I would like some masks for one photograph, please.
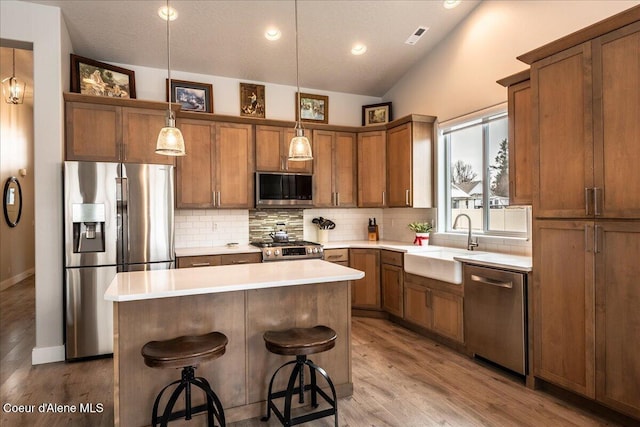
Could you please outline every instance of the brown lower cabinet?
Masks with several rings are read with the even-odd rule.
[[[381,310],[380,277],[380,251],[377,249],[349,249],[349,266],[355,269],[360,270],[365,272],[365,276],[363,279],[352,281],[352,308],[372,310]]]
[[[386,312],[401,318],[403,317],[404,309],[404,282],[403,253],[386,250],[381,250],[381,264],[380,271],[382,299],[382,309]]]
[[[463,324],[463,290],[461,285],[455,285],[433,279],[406,273],[404,281],[404,320],[415,324],[440,335],[460,343],[464,343]]]
[[[239,253],[237,254],[213,255],[178,257],[177,260],[177,268],[188,268],[210,266],[231,265],[236,264],[259,263],[263,262],[261,253]]]

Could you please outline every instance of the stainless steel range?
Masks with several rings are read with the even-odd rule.
[[[305,241],[292,241],[288,242],[253,242],[250,244],[262,249],[262,261],[266,262],[305,259],[322,259],[323,255],[323,249],[321,244]]]

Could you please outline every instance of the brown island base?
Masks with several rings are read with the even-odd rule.
[[[207,379],[222,402],[227,423],[265,415],[268,384],[271,376],[280,365],[295,358],[272,354],[265,347],[263,333],[268,330],[327,325],[338,333],[335,348],[309,357],[326,370],[336,387],[338,397],[350,396],[353,390],[351,366],[351,308],[350,281],[364,277],[364,272],[319,260],[303,260],[289,262],[223,266],[144,272],[118,273],[104,296],[114,302],[114,418],[116,426],[150,426],[153,403],[158,392],[166,385],[180,378],[180,369],[162,369],[146,367],[140,351],[145,343],[155,340],[165,340],[184,335],[198,335],[219,330],[229,339],[225,355],[197,366],[196,375]],[[206,416],[199,414],[189,422],[190,426],[206,425]],[[193,406],[205,403],[204,394],[194,390]],[[274,390],[286,388],[287,373],[274,386]],[[176,410],[185,408],[182,396],[176,405]]]

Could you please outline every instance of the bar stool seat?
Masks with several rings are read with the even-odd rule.
[[[142,346],[141,353],[147,366],[154,368],[182,368],[181,379],[173,382],[164,387],[157,396],[154,403],[152,417],[152,426],[156,426],[159,422],[162,427],[166,427],[168,422],[179,418],[190,420],[194,414],[207,411],[209,427],[215,427],[214,416],[222,427],[226,425],[222,404],[206,379],[202,377],[195,377],[195,369],[201,363],[218,358],[225,353],[228,340],[226,336],[219,332],[211,332],[203,335],[182,336],[162,341],[151,341]],[[206,395],[208,403],[192,408],[191,401],[191,385],[201,389]],[[161,417],[158,413],[158,407],[162,396],[167,389],[175,384],[179,384],[171,394]],[[185,391],[185,410],[173,412],[173,408],[180,394]]]
[[[337,334],[332,328],[322,325],[309,328],[293,328],[277,331],[266,331],[263,336],[266,348],[274,354],[296,356],[296,360],[287,362],[275,371],[269,383],[267,407],[267,414],[261,421],[267,421],[273,411],[282,424],[286,427],[304,423],[316,419],[332,415],[335,417],[335,426],[338,426],[337,398],[335,388],[332,381],[324,369],[307,359],[307,355],[319,353],[332,349],[335,345]],[[311,407],[318,408],[317,396],[319,395],[329,404],[330,408],[291,418],[291,402],[294,395],[298,394],[300,403],[304,403],[304,391],[311,391]],[[285,390],[273,392],[273,383],[279,371],[286,366],[295,364],[289,378],[288,384]],[[316,383],[316,372],[325,379],[331,390],[332,396],[327,395]],[[285,397],[283,413],[278,409],[273,400]],[[311,383],[305,384],[304,376],[305,366],[309,368]]]

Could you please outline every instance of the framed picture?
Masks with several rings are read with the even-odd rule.
[[[296,120],[298,120],[299,116],[301,121],[321,123],[328,123],[329,109],[329,101],[328,96],[300,93],[300,104],[296,109]],[[297,92],[296,95],[296,99],[295,103],[297,104]]]
[[[240,115],[244,116],[260,118],[265,118],[265,86],[256,84],[244,83],[240,83]]]
[[[71,91],[82,94],[120,98],[136,98],[134,71],[115,66],[79,56],[71,53]]]
[[[171,102],[180,103],[182,111],[200,112],[207,113],[213,113],[213,89],[211,84],[201,83],[171,79]],[[165,87],[169,86],[166,78]],[[167,93],[167,101],[170,95]]]
[[[384,103],[362,106],[362,126],[367,126],[387,123],[393,120],[392,115],[392,102]]]

